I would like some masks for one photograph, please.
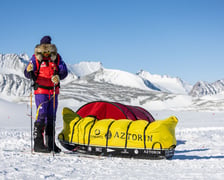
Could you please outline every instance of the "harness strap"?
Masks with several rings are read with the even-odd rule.
[[[39,63],[39,61],[34,54],[35,57],[37,70],[36,75],[34,73],[32,74],[32,78],[34,82],[34,84],[32,85],[34,88],[34,90],[38,90],[36,89],[41,88],[49,90],[53,90],[54,88],[54,87],[48,86],[40,85],[37,83],[36,82],[37,79],[40,71],[41,64],[45,61],[47,60],[43,60],[42,59]],[[58,74],[60,59],[60,57],[58,53],[57,55],[57,59],[54,61],[57,66],[57,72],[54,74]],[[59,87],[60,89],[60,83],[58,83],[55,87]],[[50,60],[48,60],[48,61],[52,61]]]
[[[39,74],[41,64],[45,61],[47,61],[45,60],[41,60],[39,63],[39,61],[34,54],[36,62],[37,71],[36,80]],[[57,71],[59,69],[60,57],[58,53],[57,56],[57,57],[55,61],[51,61],[53,62],[57,62],[55,63],[57,66]],[[47,60],[49,62],[50,61],[52,60]]]
[[[41,88],[49,90],[53,90],[54,88],[54,87],[48,86],[39,85],[39,84],[35,82],[33,85],[35,91],[36,90],[39,88]],[[55,87],[59,87],[60,89],[60,83],[58,83]]]

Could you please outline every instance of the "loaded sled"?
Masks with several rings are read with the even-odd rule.
[[[165,158],[169,159],[173,157],[176,145],[175,128],[178,121],[176,117],[172,116],[164,120],[155,120],[149,112],[142,108],[134,106],[128,106],[118,103],[100,101],[98,102],[91,102],[81,107],[77,112],[65,107],[62,112],[63,118],[63,129],[60,134],[59,132],[58,139],[63,147],[71,151],[75,151],[80,153],[84,153],[104,156],[141,158],[148,159],[156,159]]]

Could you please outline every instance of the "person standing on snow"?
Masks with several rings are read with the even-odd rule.
[[[55,125],[56,115],[58,104],[58,97],[60,84],[60,80],[64,79],[68,73],[66,65],[59,54],[58,54],[56,46],[53,44],[51,44],[51,36],[45,36],[40,40],[40,44],[36,45],[34,54],[31,58],[29,63],[26,67],[24,73],[27,78],[34,80],[34,87],[35,101],[37,109],[38,117],[34,124],[34,152],[43,152],[47,153],[53,151],[58,153],[62,150],[55,145]],[[45,143],[44,145],[44,130],[45,132]],[[54,95],[54,85],[55,87],[55,98]],[[54,102],[54,97],[55,99],[55,105]]]

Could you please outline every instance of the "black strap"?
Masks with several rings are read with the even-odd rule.
[[[152,150],[154,150],[154,146],[157,144],[159,144],[160,148],[159,150],[162,150],[162,144],[159,142],[154,142],[152,146]]]
[[[30,71],[30,77],[34,82],[38,79],[37,78],[34,73],[34,71]]]
[[[84,131],[84,145],[85,143],[85,134],[87,125],[88,125],[93,122],[93,123],[90,128],[89,130],[88,139],[88,147],[90,143],[90,137],[91,131],[97,120],[95,117],[94,120],[90,122],[85,126]]]
[[[130,126],[133,122],[132,120],[131,120],[128,125],[127,127],[126,134],[125,147],[123,148],[127,149],[127,145],[128,137],[128,133]]]
[[[117,120],[113,120],[109,125],[107,131],[105,138],[106,136],[106,151],[108,146],[108,141],[111,137],[112,135],[110,131],[110,129],[111,125]]]
[[[134,117],[136,121],[138,119],[135,114],[131,109],[132,108],[130,108],[126,105],[124,105],[131,113]],[[128,119],[128,118],[127,117],[127,119]]]
[[[75,126],[76,126],[79,121],[80,123],[80,121],[82,118],[80,116],[79,120],[74,123],[72,132],[71,141],[70,142],[72,143],[74,132]]]
[[[39,74],[40,68],[43,61],[44,63],[44,60],[39,61],[41,62],[38,61],[39,65],[38,70],[37,68],[36,78],[36,80]],[[37,66],[37,65],[36,64],[36,66]]]
[[[34,88],[34,90],[38,90],[36,89],[41,88],[49,90],[53,90],[55,88],[51,86],[46,86],[40,85],[37,83],[35,81],[33,85],[32,85]],[[59,83],[54,87],[60,87],[60,83]]]
[[[147,129],[150,124],[150,122],[147,122],[149,123],[145,126],[144,131],[144,149],[146,149],[146,135],[145,134]]]

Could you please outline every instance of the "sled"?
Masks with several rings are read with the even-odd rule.
[[[172,116],[166,119],[162,120],[157,120],[152,122],[145,120],[139,119],[135,120],[125,119],[98,119],[94,116],[89,115],[85,117],[82,117],[72,110],[65,107],[62,112],[63,118],[63,130],[58,134],[58,139],[62,146],[68,150],[83,153],[105,156],[120,157],[128,157],[150,159],[156,159],[165,158],[169,159],[173,157],[175,150],[176,145],[175,130],[176,125],[178,121],[176,117]]]
[[[147,159],[172,159],[172,158],[174,155],[176,145],[171,146],[169,149],[140,149],[134,148],[136,149],[125,148],[127,149],[121,148],[107,148],[100,146],[89,146],[76,144],[67,142],[59,139],[59,141],[64,148],[72,152],[77,152],[83,154],[95,155],[100,156],[116,157],[127,158]]]

